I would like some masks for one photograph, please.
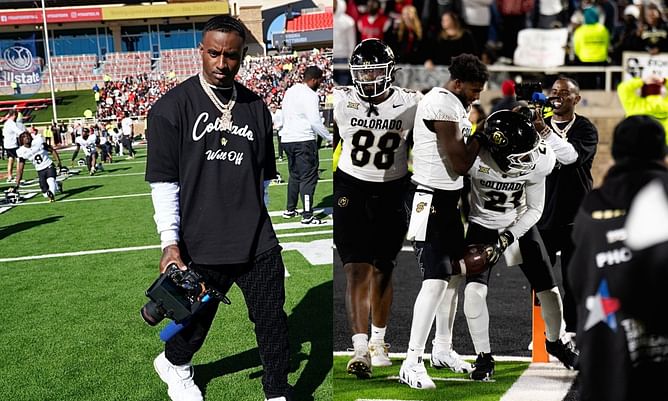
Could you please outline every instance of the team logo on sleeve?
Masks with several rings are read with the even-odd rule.
[[[419,202],[416,206],[416,212],[419,213],[423,211],[427,205],[427,203],[425,202]]]
[[[495,145],[499,146],[500,147],[504,147],[508,144],[508,140],[506,136],[501,131],[497,130],[490,137],[491,142]]]
[[[489,174],[490,172],[490,167],[480,166],[479,167],[478,172],[479,172],[483,174]]]
[[[338,199],[337,203],[339,207],[347,207],[349,203],[349,201],[347,197],[343,196]]]

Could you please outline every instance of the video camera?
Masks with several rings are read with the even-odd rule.
[[[144,305],[139,313],[145,322],[152,326],[156,325],[166,317],[180,323],[186,322],[191,316],[198,312],[205,303],[211,300],[216,300],[229,304],[229,299],[217,290],[208,286],[199,274],[191,270],[180,270],[176,264],[172,263],[146,291],[146,296],[151,300]]]
[[[541,107],[547,107],[554,108],[554,105],[551,103],[550,98],[546,97],[543,93],[542,83],[538,82],[528,82],[524,83],[520,83],[515,86],[516,99],[519,101],[526,101],[529,106],[521,106],[518,112],[526,117],[533,122],[536,116],[535,113],[536,108]]]

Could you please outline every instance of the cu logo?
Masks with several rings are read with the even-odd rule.
[[[20,71],[26,71],[31,69],[33,65],[33,58],[31,53],[29,49],[25,47],[21,46],[13,46],[8,48],[3,51],[3,57],[9,66],[14,69]]]
[[[490,139],[493,144],[501,147],[505,147],[508,143],[508,139],[507,138],[502,132],[497,130],[492,134]]]

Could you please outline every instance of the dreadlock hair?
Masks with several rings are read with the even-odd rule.
[[[450,68],[449,66],[450,77],[451,81],[457,79],[463,82],[469,82],[484,83],[488,81],[489,75],[487,68],[477,56],[465,53],[452,58]]]
[[[23,131],[20,135],[19,133],[19,142],[20,146],[23,146],[23,138],[27,137],[31,139],[32,139],[32,135],[27,131]]]
[[[245,43],[246,39],[246,28],[244,24],[238,19],[228,15],[220,15],[211,18],[204,25],[202,33],[203,35],[207,32],[211,31],[228,32],[235,32],[242,38]]]

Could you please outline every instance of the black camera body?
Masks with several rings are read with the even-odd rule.
[[[543,93],[542,82],[528,82],[524,83],[520,83],[515,86],[516,99],[519,101],[526,101],[529,106],[521,106],[518,112],[526,117],[531,121],[535,120],[535,110],[540,107],[545,107],[554,108],[554,106],[551,102]]]
[[[146,296],[151,299],[142,308],[140,312],[143,319],[151,326],[155,326],[166,317],[178,323],[186,321],[202,307],[204,303],[213,299],[229,303],[228,299],[218,291],[207,286],[202,277],[196,272],[190,269],[180,270],[176,264],[172,263],[146,291]]]

